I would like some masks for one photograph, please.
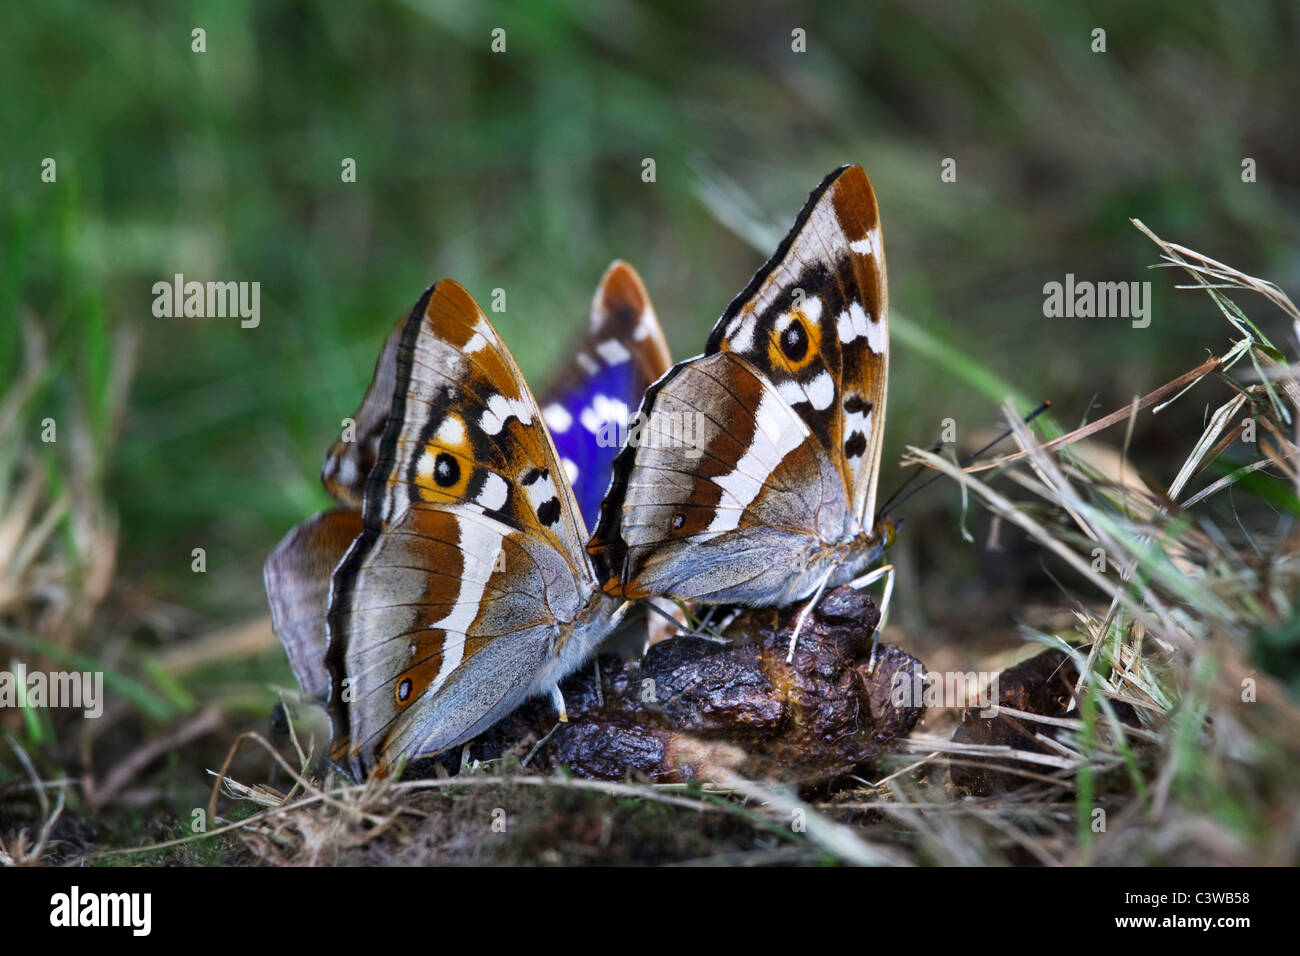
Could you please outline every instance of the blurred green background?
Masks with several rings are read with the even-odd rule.
[[[21,405],[27,441],[47,415],[68,423],[93,454],[37,445],[52,483],[74,467],[119,519],[117,569],[94,631],[102,641],[143,633],[145,643],[266,614],[260,566],[280,534],[328,501],[317,481],[322,455],[364,390],[384,334],[431,281],[453,275],[481,301],[504,287],[509,311],[493,318],[535,388],[556,368],[608,261],[625,257],[642,272],[677,357],[700,352],[713,321],[772,249],[809,191],[831,167],[857,161],[871,176],[881,204],[896,332],[882,492],[893,490],[902,446],[932,442],[949,416],[963,435],[995,426],[1006,385],[1034,401],[1049,396],[1063,425],[1099,416],[1227,347],[1228,329],[1201,294],[1173,292],[1173,274],[1147,271],[1157,252],[1128,219],[1294,291],[1300,284],[1300,139],[1294,113],[1300,98],[1300,13],[1289,3],[588,3],[52,3],[5,6],[1,37],[0,382],[16,380],[33,327],[45,330],[48,354],[38,389]],[[937,593],[955,603],[982,588],[977,550],[960,539],[956,492],[948,486],[916,501],[900,544],[902,620],[924,621]],[[1153,281],[1153,324],[1140,331],[1117,319],[1044,319],[1042,286],[1070,272],[1090,280]],[[180,272],[188,278],[261,282],[261,326],[243,330],[236,319],[154,318],[151,286]],[[1198,403],[1137,434],[1137,453],[1167,481],[1201,428]],[[120,402],[111,383],[128,358],[122,334],[137,336],[136,372]],[[207,574],[191,573],[192,548],[207,549]],[[43,158],[57,160],[57,183],[41,182]],[[1258,182],[1242,183],[1242,158],[1256,160]],[[357,182],[341,182],[341,161],[356,159]],[[1276,315],[1261,314],[1266,333],[1286,337]],[[941,182],[940,163],[955,158],[957,182]],[[191,52],[193,28],[206,30],[206,53]],[[1106,29],[1106,53],[1091,52],[1095,27]],[[496,27],[506,30],[506,53],[489,49]],[[282,658],[270,656],[271,672],[292,685]],[[645,157],[656,160],[656,182],[640,178]],[[792,51],[793,29],[806,30],[806,52]]]

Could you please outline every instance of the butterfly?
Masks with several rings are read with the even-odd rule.
[[[887,284],[877,201],[865,171],[853,164],[830,172],[811,194],[779,248],[728,307],[711,332],[704,354],[679,363],[647,390],[638,415],[646,421],[639,441],[629,440],[614,460],[612,482],[588,549],[607,593],[633,600],[661,594],[679,600],[759,606],[787,606],[856,578],[893,543],[894,523],[874,513],[882,446],[888,371]],[[671,438],[684,416],[703,415],[703,440],[692,447]]]
[[[670,363],[667,345],[643,284],[631,266],[615,261],[600,282],[574,361],[538,405],[511,355],[472,296],[450,279],[431,287],[386,340],[362,404],[326,457],[321,481],[341,505],[293,528],[267,560],[265,575],[273,621],[305,697],[328,702],[334,736],[330,757],[358,776],[389,773],[402,760],[432,755],[478,735],[531,695],[551,692],[614,627],[627,605],[601,592],[584,547],[617,447],[600,440]]]

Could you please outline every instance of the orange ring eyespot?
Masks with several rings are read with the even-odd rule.
[[[412,679],[408,676],[403,676],[397,681],[394,688],[394,697],[396,705],[400,708],[404,708],[410,703],[413,698],[414,685]]]
[[[812,321],[802,309],[796,308],[778,318],[768,343],[768,358],[772,368],[787,368],[791,371],[797,373],[809,367],[818,356],[820,349],[821,328],[819,323]]]
[[[473,453],[465,423],[459,415],[447,413],[434,435],[425,443],[418,463],[416,483],[419,487],[421,498],[426,501],[454,501],[464,499],[475,470]]]

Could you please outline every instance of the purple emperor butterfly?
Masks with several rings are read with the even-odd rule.
[[[548,392],[545,417],[554,421],[558,451],[512,358],[470,295],[452,281],[431,288],[385,343],[370,387],[347,432],[331,449],[322,473],[323,484],[345,506],[318,515],[289,532],[267,562],[266,579],[275,625],[306,698],[329,699],[336,740],[331,755],[356,773],[389,773],[400,759],[430,755],[477,735],[532,694],[550,691],[614,625],[622,605],[599,594],[583,548],[587,527],[574,499],[599,502],[616,449],[596,441],[607,419],[621,414],[669,364],[666,344],[640,279],[629,265],[617,262],[608,269],[593,300],[588,328],[572,366]]]
[[[588,550],[608,593],[630,599],[659,595],[706,602],[786,606],[851,580],[880,557],[893,538],[893,523],[875,516],[876,487],[882,447],[888,368],[887,295],[885,263],[876,199],[866,173],[856,165],[831,172],[812,193],[780,247],[717,321],[703,355],[680,363],[647,391],[640,410],[646,425],[615,458],[613,481]],[[704,429],[693,446],[673,439],[683,418],[703,415]]]

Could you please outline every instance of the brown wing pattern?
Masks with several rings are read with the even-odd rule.
[[[581,566],[585,563],[583,545],[586,535],[535,401],[510,354],[485,315],[462,285],[445,279],[430,289],[410,314],[396,351],[397,374],[392,409],[376,463],[368,481],[363,515],[367,529],[381,529],[416,501],[471,504],[513,527],[537,535]]]
[[[365,534],[339,573],[330,615],[331,635],[347,637],[338,691],[347,704],[346,736],[337,724],[332,757],[363,775],[375,769],[385,774],[400,760],[439,752],[486,729],[530,695],[535,678],[551,656],[563,621],[572,620],[592,589],[577,582],[563,557],[545,544],[483,513],[465,506],[415,502],[382,533],[369,540]]]

